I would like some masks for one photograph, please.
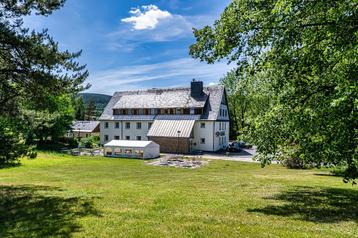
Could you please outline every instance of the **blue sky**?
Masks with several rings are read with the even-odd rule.
[[[224,62],[220,62],[214,65],[209,65],[190,58],[188,51],[189,46],[195,42],[192,32],[192,27],[198,28],[213,23],[228,4],[230,0],[159,0],[155,1],[127,0],[67,0],[64,7],[48,17],[32,16],[25,18],[25,25],[38,30],[47,28],[52,36],[58,41],[61,48],[73,51],[83,50],[83,55],[79,58],[80,63],[87,64],[90,75],[87,81],[93,85],[87,92],[111,94],[116,91],[157,87],[169,87],[188,86],[192,78],[203,80],[206,85],[216,83],[232,67]]]

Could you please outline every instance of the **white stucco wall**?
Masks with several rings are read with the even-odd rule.
[[[201,120],[195,122],[193,130],[192,148],[193,150],[212,151],[216,151],[228,145],[229,139],[229,121],[207,121]],[[130,129],[126,129],[125,126],[126,121],[119,121],[119,128],[115,128],[115,121],[108,121],[108,128],[105,128],[105,121],[100,121],[100,129],[101,131],[100,136],[101,144],[104,144],[110,141],[115,139],[115,136],[119,136],[119,140],[125,140],[126,136],[130,136],[130,140],[136,140],[137,136],[141,136],[141,140],[148,140],[147,136],[146,136],[149,130],[148,125],[149,122],[153,123],[153,121],[127,121],[130,122]],[[137,122],[142,122],[142,128],[137,130],[136,126]],[[224,131],[224,135],[216,136],[216,132],[220,132],[220,131]],[[201,144],[201,138],[205,138],[205,144]],[[205,128],[201,128],[201,123],[205,123]],[[108,135],[108,141],[105,141],[105,135]],[[220,143],[220,138],[223,138],[223,144]],[[222,128],[220,129],[220,123],[222,123]]]
[[[214,122],[212,121],[196,121],[194,125],[193,131],[194,137],[192,141],[193,149],[193,150],[212,151],[213,151],[213,136]],[[205,144],[201,144],[201,138],[205,138]],[[205,123],[205,128],[201,128],[201,123]]]
[[[101,121],[100,124],[100,131],[101,129],[100,138],[101,144],[104,144],[110,141],[115,139],[115,136],[119,136],[120,141],[121,140],[125,140],[127,136],[131,137],[128,139],[133,140],[137,140],[137,136],[141,136],[141,140],[147,140],[146,136],[148,132],[148,123],[154,121],[118,121],[120,125],[119,124],[119,128],[115,128],[115,121],[107,121],[108,122],[108,128],[105,128],[105,121]],[[137,129],[137,122],[141,122],[143,124],[142,125],[141,129]],[[130,122],[130,129],[126,129],[125,126],[126,122]],[[108,135],[108,141],[105,141],[105,135]]]

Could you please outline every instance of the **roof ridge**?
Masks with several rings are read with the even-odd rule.
[[[133,90],[117,91],[113,94],[118,96],[121,95],[133,94],[138,93],[136,94],[148,92],[149,93],[154,93],[157,91],[164,91],[162,92],[169,91],[174,91],[185,90],[189,90],[192,88],[190,87],[175,87],[171,88],[153,88],[143,89]],[[222,85],[212,85],[210,86],[206,86],[202,88],[204,89],[216,88],[220,88],[225,87]]]

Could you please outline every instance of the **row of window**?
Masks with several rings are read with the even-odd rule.
[[[109,140],[109,136],[108,135],[104,135],[104,140],[107,141]],[[120,136],[116,135],[114,136],[114,140],[120,140]],[[136,136],[136,140],[142,140],[142,137],[140,136]],[[125,138],[124,136],[125,140],[130,140],[130,136],[125,136]]]
[[[142,129],[142,122],[137,122],[136,125],[136,129]],[[131,123],[129,122],[125,122],[125,129],[130,129],[131,127]],[[119,129],[120,128],[120,124],[119,122],[115,122],[114,127],[115,129]],[[110,128],[109,127],[109,122],[105,122],[104,127],[106,129]],[[152,125],[152,122],[148,122],[148,131]]]
[[[113,109],[113,115],[184,115],[197,114],[201,115],[203,112],[203,108],[163,108],[159,109]]]
[[[219,130],[227,130],[227,123],[225,122],[219,122]]]
[[[228,116],[228,112],[227,109],[220,109],[220,112],[219,113],[221,117],[227,117]]]

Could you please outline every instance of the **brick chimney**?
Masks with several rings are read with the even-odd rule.
[[[199,97],[203,95],[203,82],[201,81],[196,81],[194,78],[191,83],[191,97]]]

